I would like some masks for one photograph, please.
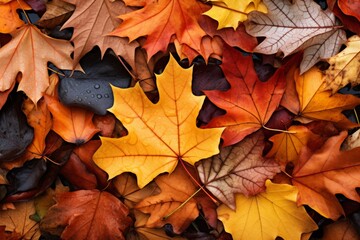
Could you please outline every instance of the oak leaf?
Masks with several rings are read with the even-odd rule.
[[[160,0],[156,1],[146,1],[140,2],[135,6],[141,6],[141,9],[119,16],[123,21],[111,34],[111,35],[123,37],[129,37],[130,42],[142,36],[147,36],[146,42],[142,47],[146,49],[148,56],[148,60],[159,51],[166,51],[167,47],[170,42],[172,36],[175,35],[180,44],[186,44],[199,52],[201,47],[201,40],[206,34],[199,25],[198,19],[207,8],[207,6],[198,1],[186,0]],[[125,4],[129,5],[134,3],[134,1],[125,1]]]
[[[360,202],[360,197],[355,188],[359,187],[360,171],[360,148],[358,147],[348,151],[340,151],[340,146],[348,134],[344,130],[340,135],[329,138],[322,147],[313,153],[307,147],[303,148],[300,154],[298,162],[295,166],[292,175],[292,182],[294,186],[298,188],[299,192],[297,203],[308,205],[322,215],[335,220],[344,213],[341,205],[334,194],[342,194],[349,199]]]
[[[39,224],[31,219],[30,220],[30,216],[35,213],[34,201],[28,201],[15,204],[15,209],[1,210],[0,213],[0,226],[5,226],[5,230],[15,233],[19,235],[17,239],[22,239],[27,240],[40,238]]]
[[[233,28],[235,31],[238,26],[239,22],[243,22],[247,20],[247,14],[252,11],[257,11],[265,13],[267,12],[267,8],[262,2],[261,0],[244,0],[240,1],[234,0],[211,0],[207,1],[213,5],[210,10],[204,13],[206,15],[214,19],[218,22],[218,29],[229,27]]]
[[[255,71],[251,56],[243,56],[242,53],[228,46],[224,46],[224,51],[223,62],[221,66],[227,80],[232,87],[226,91],[204,91],[206,95],[214,104],[223,109],[226,110],[226,114],[221,116],[216,117],[211,120],[206,127],[226,127],[222,136],[224,147],[241,141],[246,136],[259,129],[266,124],[279,104],[285,89],[285,85],[284,68],[278,69],[274,75],[266,83],[259,80]]]
[[[120,55],[134,68],[134,59],[135,49],[139,45],[135,42],[129,44],[126,39],[112,36],[107,36],[107,34],[113,30],[121,22],[117,18],[118,15],[123,14],[131,10],[125,6],[125,4],[121,1],[97,0],[92,0],[84,2],[80,0],[64,0],[65,2],[76,5],[74,13],[62,27],[62,29],[73,27],[74,31],[71,41],[73,41],[75,46],[74,51],[74,68],[81,58],[96,45],[100,48],[102,56],[104,55],[106,50],[110,48],[118,55]]]
[[[12,33],[12,40],[0,49],[0,91],[4,91],[10,88],[13,84],[18,73],[22,72],[22,78],[18,87],[18,91],[23,91],[35,104],[40,99],[49,85],[49,79],[47,67],[48,62],[50,62],[62,69],[71,69],[73,65],[73,61],[70,57],[73,48],[70,42],[64,40],[54,39],[47,36],[42,33],[33,25],[24,25],[24,26]]]
[[[300,70],[301,74],[308,70],[317,62],[322,59],[331,57],[335,53],[339,51],[341,46],[346,40],[345,32],[337,22],[333,13],[329,10],[322,10],[318,4],[310,0],[296,0],[292,3],[288,0],[263,0],[269,11],[267,14],[256,11],[249,13],[249,19],[245,24],[247,32],[256,37],[266,37],[264,41],[259,44],[253,51],[266,54],[274,54],[280,51],[284,53],[285,57],[297,51],[304,50],[304,57],[301,64]]]
[[[0,3],[0,33],[10,33],[25,24],[19,17],[18,12],[17,14],[17,9],[29,10],[32,8],[22,0],[13,0],[5,3],[4,4]]]
[[[264,138],[262,132],[257,132],[247,137],[237,144],[220,149],[220,153],[210,158],[198,162],[197,169],[201,180],[207,189],[223,203],[233,210],[235,210],[235,193],[241,193],[248,197],[255,195],[265,190],[265,183],[266,179],[271,178],[280,171],[279,165],[271,159],[266,159],[262,157],[262,154],[264,146]]]
[[[296,119],[303,122],[307,122],[313,120],[324,120],[333,122],[338,126],[342,128],[350,128],[358,126],[358,124],[352,122],[343,115],[342,111],[355,108],[356,106],[360,104],[360,99],[353,95],[347,94],[332,94],[332,92],[326,89],[326,85],[323,73],[315,67],[314,67],[302,75],[299,75],[299,69],[295,70],[294,75],[295,82],[299,103],[291,103],[295,105],[299,105],[299,112],[295,113],[299,116]]]
[[[61,239],[86,239],[90,240],[105,239],[119,239],[124,240],[123,232],[129,227],[132,222],[131,218],[127,216],[129,212],[128,208],[118,199],[109,193],[96,190],[78,190],[80,191],[60,193],[55,195],[55,200],[57,203],[50,208],[40,224],[40,230],[51,233],[58,233],[59,229],[63,229],[61,235]]]
[[[52,129],[58,134],[66,141],[71,143],[82,144],[90,140],[99,130],[93,125],[92,118],[94,113],[89,111],[85,109],[74,107],[68,107],[64,105],[59,101],[55,98],[48,95],[43,95],[48,108],[51,113],[53,117],[53,122]]]
[[[294,163],[297,161],[300,151],[302,147],[307,146],[308,142],[314,141],[320,137],[310,131],[307,127],[300,125],[294,125],[289,128],[287,132],[280,133],[273,136],[269,139],[273,144],[271,150],[267,153],[266,157],[272,157],[284,167],[289,161]]]
[[[297,191],[295,187],[285,184],[275,184],[268,180],[266,181],[266,192],[248,198],[241,194],[236,194],[236,211],[231,210],[226,205],[221,205],[218,209],[219,218],[223,223],[226,231],[232,234],[233,239],[272,240],[279,236],[285,239],[301,239],[301,234],[313,231],[317,229],[316,223],[308,216],[304,207],[297,207],[296,203]]]
[[[346,42],[347,47],[342,51],[336,55],[332,56],[328,61],[330,65],[325,74],[325,78],[329,89],[331,89],[333,93],[337,92],[341,88],[345,86],[349,83],[353,86],[360,84],[360,36],[354,35],[348,39],[347,44]]]
[[[176,62],[174,58],[170,56],[170,60],[162,74],[158,75],[157,81],[160,98],[159,102],[154,104],[148,99],[138,84],[128,89],[113,88],[114,98],[114,105],[109,110],[121,121],[128,131],[128,135],[119,139],[101,137],[102,145],[94,155],[94,161],[109,174],[110,179],[124,172],[131,172],[136,173],[140,189],[161,173],[166,172],[172,173],[180,159],[193,165],[198,160],[209,157],[219,152],[218,146],[223,128],[213,129],[199,129],[196,125],[196,119],[205,97],[197,97],[192,94],[191,85],[192,69],[182,69]]]

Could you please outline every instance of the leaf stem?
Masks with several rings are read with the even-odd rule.
[[[294,134],[298,132],[285,130],[279,129],[275,129],[267,127],[264,125],[262,127],[267,130],[272,131],[285,133]]]
[[[137,78],[129,69],[120,57],[116,54],[115,54],[118,59],[128,73],[130,74],[133,79],[137,79]]]
[[[28,23],[28,24],[32,24],[29,17],[28,16],[21,4],[19,0],[17,0],[17,2],[19,5],[24,14],[26,19]]]
[[[294,178],[292,176],[285,171],[281,170],[281,172],[285,174],[285,175],[291,179]]]
[[[182,159],[180,157],[179,161],[181,162],[182,166],[186,172],[197,186],[201,188],[199,189],[202,189],[207,196],[217,205],[218,205],[218,201],[210,195],[204,187],[204,186],[199,183],[192,175],[188,170],[184,163]]]
[[[182,203],[168,214],[162,218],[162,220],[166,220],[168,218],[177,211],[181,208],[188,202],[198,193],[203,189],[201,188],[200,188],[197,190]]]
[[[359,119],[356,109],[353,109],[356,120],[359,125],[360,123]]]
[[[51,71],[52,71],[52,72],[64,77],[65,77],[65,74],[64,74],[53,69],[49,67],[46,68]]]

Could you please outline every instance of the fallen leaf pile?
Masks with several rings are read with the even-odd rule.
[[[360,77],[360,2],[347,0],[126,0],[0,0],[0,239],[58,239],[95,240],[100,239],[145,240],[183,239],[208,240],[341,239],[360,239],[360,139],[359,135]]]

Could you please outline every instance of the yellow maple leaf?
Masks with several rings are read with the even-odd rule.
[[[234,31],[238,26],[238,22],[243,22],[247,20],[247,13],[255,10],[260,12],[267,13],[267,9],[265,5],[261,0],[223,0],[219,1],[215,0],[210,2],[212,3],[212,8],[208,11],[204,13],[206,15],[214,19],[219,23],[218,28],[219,29],[230,27],[234,28]]]
[[[103,144],[94,155],[94,161],[109,174],[110,179],[124,172],[132,172],[137,175],[139,187],[143,187],[162,172],[172,172],[180,159],[192,164],[201,159],[209,157],[219,152],[218,146],[223,128],[211,129],[199,129],[196,125],[196,118],[204,100],[204,96],[199,97],[193,96],[191,88],[192,69],[182,69],[171,56],[170,61],[162,74],[157,76],[157,81],[160,98],[159,102],[154,104],[148,99],[137,83],[134,88],[122,89],[113,87],[114,99],[114,105],[109,109],[123,124],[129,132],[127,136],[120,138],[101,138]]]
[[[341,88],[345,86],[349,83],[353,86],[360,84],[360,37],[356,35],[349,38],[346,44],[347,46],[343,51],[332,57],[328,61],[330,65],[329,69],[325,73],[325,77],[327,84],[327,88],[332,90],[333,93],[337,92]]]
[[[236,194],[236,211],[232,210],[223,204],[218,209],[218,214],[219,218],[223,223],[226,231],[232,234],[233,239],[271,240],[273,240],[278,236],[284,239],[301,239],[301,234],[311,232],[317,229],[317,225],[306,212],[304,207],[298,207],[296,203],[297,191],[295,187],[285,184],[274,184],[268,179],[266,183],[267,191],[248,198],[241,194]]]

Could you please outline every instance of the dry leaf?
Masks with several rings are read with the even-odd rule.
[[[256,131],[266,124],[279,104],[285,89],[285,85],[284,68],[280,68],[267,82],[261,82],[258,78],[254,68],[251,56],[243,56],[242,53],[226,45],[224,51],[223,62],[221,66],[227,80],[230,84],[231,88],[226,91],[213,90],[211,91],[204,91],[206,95],[214,104],[223,109],[226,110],[226,114],[213,118],[205,127],[226,127],[222,137],[224,141],[223,145],[226,146],[239,142],[246,136]]]
[[[92,119],[94,113],[85,109],[80,108],[76,107],[68,107],[62,104],[55,98],[45,94],[44,98],[48,108],[51,113],[53,117],[53,124],[52,129],[58,134],[66,141],[71,143],[82,144],[90,140],[99,129],[95,128]]]
[[[134,68],[135,48],[139,46],[136,42],[129,44],[126,39],[106,35],[111,31],[121,22],[117,18],[118,15],[123,14],[131,10],[125,6],[125,4],[121,1],[97,0],[89,0],[85,1],[79,0],[62,0],[76,6],[75,11],[71,17],[62,27],[62,29],[72,27],[75,29],[71,39],[74,43],[75,47],[74,52],[74,65],[73,70],[80,59],[95,46],[99,46],[102,56],[104,55],[106,50],[110,47],[117,55],[121,55],[127,62],[130,65]]]
[[[360,84],[360,37],[356,35],[349,38],[346,44],[347,46],[345,49],[336,55],[332,56],[328,61],[330,65],[325,73],[325,77],[328,89],[331,89],[333,93],[337,92],[340,89],[350,83],[353,86]]]
[[[233,239],[271,240],[273,240],[277,237],[294,240],[301,239],[301,234],[313,231],[317,229],[317,225],[307,214],[304,207],[297,207],[296,203],[297,191],[295,187],[285,184],[274,184],[267,180],[266,185],[266,192],[248,198],[240,194],[236,194],[236,212],[223,205],[218,208],[218,212],[219,218],[223,223],[226,231],[232,234]]]
[[[34,201],[26,201],[28,202],[16,203],[15,205],[15,209],[0,210],[0,226],[5,226],[5,230],[18,234],[19,239],[27,240],[34,239],[39,239],[40,236],[39,225],[38,223],[30,219],[30,216],[35,213]]]
[[[26,25],[12,33],[12,40],[0,49],[0,91],[4,91],[12,87],[18,73],[22,72],[22,78],[18,87],[18,91],[23,91],[35,104],[42,97],[49,85],[49,79],[47,66],[48,62],[55,64],[58,68],[65,69],[72,69],[73,62],[70,56],[73,49],[72,45],[68,41],[50,38],[42,33],[33,25]]]
[[[291,2],[288,0],[263,0],[268,9],[268,14],[254,11],[249,14],[249,21],[245,23],[247,32],[256,37],[266,37],[266,39],[257,46],[253,51],[266,54],[274,54],[280,51],[284,53],[285,57],[297,51],[304,50],[304,57],[301,64],[300,69],[301,74],[308,70],[321,59],[328,58],[338,52],[341,46],[346,40],[345,31],[341,29],[341,25],[336,22],[335,15],[329,10],[322,10],[318,4],[311,0],[295,0]]]
[[[240,0],[242,1],[234,0],[211,0],[207,2],[212,3],[212,8],[208,11],[203,14],[207,15],[214,19],[218,22],[218,29],[226,28],[227,27],[232,27],[235,31],[238,26],[239,22],[243,22],[243,21],[247,20],[247,14],[252,11],[257,11],[267,13],[267,7],[263,4],[261,0]]]
[[[25,24],[19,17],[17,10],[18,9],[30,10],[32,8],[22,0],[11,0],[4,3],[5,4],[0,4],[0,33],[10,33]]]
[[[96,190],[80,190],[80,191],[60,193],[56,194],[55,199],[57,203],[50,208],[40,224],[41,230],[47,232],[55,234],[61,233],[61,239],[75,239],[73,240],[82,239],[92,240],[105,239],[114,239],[124,240],[123,232],[129,227],[132,222],[131,218],[127,216],[129,211],[125,205],[123,205],[121,201],[109,193]]]
[[[214,156],[205,160],[200,161],[197,165],[197,169],[201,180],[210,192],[230,208],[235,210],[235,193],[241,193],[248,197],[255,195],[265,190],[265,180],[271,178],[277,173],[281,171],[279,165],[272,160],[263,158],[262,153],[264,146],[264,141],[262,132],[257,132],[247,137],[237,144],[220,149],[220,154]]]
[[[148,56],[148,60],[159,51],[165,52],[172,37],[174,34],[180,43],[181,44],[186,44],[199,52],[201,47],[201,38],[207,34],[199,27],[198,19],[207,8],[207,6],[198,1],[188,0],[159,0],[155,1],[135,2],[136,6],[141,6],[141,9],[119,16],[124,21],[111,34],[111,35],[123,37],[129,37],[130,42],[142,36],[147,36],[146,42],[142,47],[146,49]],[[134,6],[134,2],[126,0],[124,4]]]
[[[325,217],[335,220],[345,213],[344,212],[341,205],[334,194],[342,194],[349,199],[360,202],[360,197],[355,188],[360,187],[360,148],[355,148],[348,151],[340,151],[340,146],[348,134],[344,131],[337,136],[330,137],[320,149],[313,153],[307,148],[303,148],[300,154],[298,162],[295,166],[291,179],[294,186],[298,188],[299,192],[297,204],[306,204]]]
[[[192,94],[191,87],[192,69],[182,69],[172,56],[163,73],[157,77],[157,82],[160,99],[158,103],[154,104],[148,99],[138,84],[133,88],[125,89],[113,88],[114,96],[114,105],[109,110],[121,121],[128,131],[128,135],[119,139],[101,137],[102,145],[94,156],[94,161],[109,174],[110,179],[124,172],[132,172],[137,175],[138,185],[142,188],[159,174],[165,172],[172,172],[180,159],[193,164],[200,159],[208,157],[218,153],[218,146],[223,129],[199,129],[196,125],[196,119],[205,97],[197,97]]]

